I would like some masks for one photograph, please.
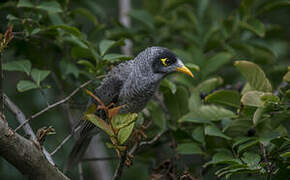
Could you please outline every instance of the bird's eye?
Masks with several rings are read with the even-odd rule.
[[[168,66],[169,60],[168,62],[168,58],[161,58],[161,61],[164,66]]]

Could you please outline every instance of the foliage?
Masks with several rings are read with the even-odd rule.
[[[123,179],[132,179],[141,178],[140,173],[147,179],[151,177],[169,177],[168,172],[173,172],[170,176],[180,178],[188,173],[201,179],[213,179],[217,177],[235,179],[284,179],[290,175],[290,141],[289,137],[290,127],[289,121],[290,113],[290,92],[289,88],[290,76],[289,60],[290,56],[289,17],[290,0],[267,0],[215,1],[203,0],[189,1],[174,0],[158,1],[154,0],[132,1],[133,10],[129,14],[133,25],[128,28],[117,22],[116,1],[112,0],[102,1],[85,0],[81,1],[57,0],[45,1],[17,0],[0,3],[1,32],[5,32],[9,24],[13,26],[14,38],[4,50],[3,57],[5,74],[4,85],[4,92],[21,106],[24,112],[32,114],[40,110],[52,100],[59,99],[61,93],[67,95],[85,81],[104,74],[111,69],[111,66],[132,58],[122,54],[118,48],[125,44],[125,39],[130,39],[133,44],[133,54],[135,55],[146,47],[155,45],[167,47],[175,52],[195,74],[194,79],[178,74],[170,75],[161,83],[160,91],[165,107],[153,99],[147,106],[148,114],[140,113],[136,121],[128,126],[122,126],[123,132],[115,133],[113,128],[104,123],[90,112],[85,115],[87,119],[93,122],[110,136],[104,136],[106,142],[112,142],[110,148],[119,149],[113,144],[117,141],[117,146],[131,146],[136,140],[133,129],[141,130],[145,122],[152,119],[152,124],[145,132],[149,140],[161,131],[167,131],[158,144],[150,146],[137,154],[133,164],[124,174]],[[63,112],[51,111],[37,121],[31,121],[31,125],[34,129],[52,125],[55,129],[57,136],[47,138],[45,145],[52,149],[69,133]],[[23,177],[16,173],[10,173],[9,165],[0,162],[0,171],[4,178],[10,178],[14,174],[16,179]],[[79,93],[70,104],[71,112],[75,102],[85,104],[88,97],[87,93]],[[53,158],[63,163],[68,152],[71,148],[71,144]],[[162,161],[170,162],[171,171],[158,168],[148,171],[152,167],[163,167]],[[8,121],[12,127],[16,127],[16,122],[8,112]],[[100,84],[98,79],[88,88],[92,90]],[[108,149],[109,153],[114,155],[115,151]],[[75,108],[83,113],[84,108]],[[90,174],[85,168],[85,176]]]

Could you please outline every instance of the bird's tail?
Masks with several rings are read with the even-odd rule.
[[[72,150],[69,155],[68,159],[64,168],[64,172],[71,169],[71,168],[79,163],[87,149],[91,141],[92,137],[93,136],[81,136],[75,143]]]

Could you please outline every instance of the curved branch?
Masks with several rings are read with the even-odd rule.
[[[7,106],[12,113],[15,114],[16,118],[20,124],[24,122],[26,119],[25,115],[24,114],[18,107],[18,106],[11,101],[5,93],[4,96],[4,101]],[[23,127],[23,128],[26,134],[30,136],[31,138],[31,139],[35,140],[37,139],[35,134],[34,132],[28,123]],[[46,150],[43,146],[43,152],[45,155],[48,161],[53,165],[55,165],[55,164],[51,156]]]
[[[52,179],[57,180],[67,180],[68,178],[47,160],[42,152],[37,147],[33,141],[28,140],[16,133],[8,127],[8,124],[4,122],[2,117],[0,117],[0,155],[25,175],[28,175],[29,179],[40,180],[48,180]]]

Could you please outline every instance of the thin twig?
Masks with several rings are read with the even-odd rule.
[[[126,149],[123,153],[123,155],[122,155],[117,168],[115,171],[115,173],[113,179],[114,180],[119,180],[121,177],[124,167],[127,157],[127,151]]]
[[[267,175],[266,176],[266,180],[270,180],[271,178],[271,165],[269,161],[268,162],[267,154],[265,146],[261,143],[260,145],[260,149],[261,149],[264,160],[266,164],[266,171]]]
[[[4,101],[6,105],[13,114],[15,114],[16,118],[19,122],[19,123],[23,123],[26,119],[25,115],[24,114],[19,108],[19,107],[10,100],[7,95],[4,94]],[[25,124],[25,126],[23,128],[25,133],[31,137],[31,139],[35,140],[37,139],[35,134],[33,130],[30,126],[29,124]],[[48,161],[53,165],[55,165],[55,164],[52,158],[45,148],[43,146],[43,152],[45,155]]]
[[[69,121],[70,127],[70,128],[73,127],[73,126],[75,122],[72,114],[70,109],[70,105],[69,103],[65,103],[61,105],[63,106],[62,107],[64,111],[67,115]],[[52,73],[52,76],[60,93],[60,98],[65,98],[64,89],[64,88],[58,77],[57,77],[55,73]]]
[[[70,95],[63,99],[55,103],[48,106],[42,110],[36,113],[29,118],[27,119],[20,125],[15,129],[15,133],[16,132],[26,124],[26,123],[42,114],[47,111],[57,106],[66,102],[71,98],[80,90],[92,82],[92,80],[89,80],[73,91]]]
[[[79,125],[76,129],[75,129],[67,136],[66,137],[55,149],[56,150],[54,150],[49,154],[52,156],[60,149],[61,149],[64,144],[71,138],[73,134],[81,128]]]
[[[49,154],[52,156],[66,143],[72,136],[72,134],[69,134],[57,147],[57,148]]]
[[[158,133],[154,138],[148,141],[143,141],[139,143],[137,143],[133,146],[129,152],[129,155],[134,155],[134,153],[142,147],[147,145],[151,145],[158,141],[162,135],[166,133],[166,131],[161,131],[163,132]]]
[[[97,157],[95,158],[85,158],[80,161],[84,162],[97,161],[104,161],[116,159],[119,157]]]
[[[0,52],[0,114],[3,114],[4,116],[4,103],[3,88],[3,76],[2,61],[2,52]]]

